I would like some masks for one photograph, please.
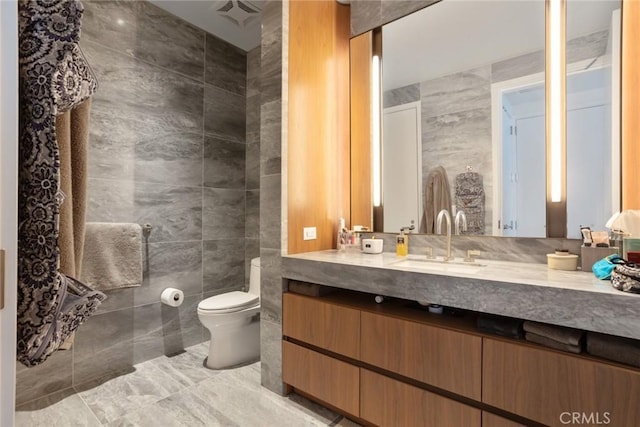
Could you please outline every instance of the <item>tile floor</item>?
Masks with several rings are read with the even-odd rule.
[[[202,343],[187,349],[184,353],[171,357],[161,357],[134,366],[134,371],[118,377],[93,381],[78,387],[68,389],[25,404],[16,409],[16,427],[55,426],[139,426],[162,427],[185,426],[266,426],[335,426],[352,427],[357,425],[342,416],[294,394],[282,397],[260,386],[260,362],[232,369],[217,371],[207,369],[202,365],[208,350],[208,343]]]

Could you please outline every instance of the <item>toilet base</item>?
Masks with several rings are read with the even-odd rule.
[[[230,330],[222,328],[218,328],[212,333],[206,365],[209,369],[222,369],[231,367],[249,362],[258,361],[260,357],[260,322],[258,317],[249,323]]]

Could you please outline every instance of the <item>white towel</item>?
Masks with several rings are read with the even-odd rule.
[[[141,286],[143,275],[142,252],[142,229],[139,224],[125,223],[86,223],[83,264],[81,275],[81,281],[99,290],[105,290]]]

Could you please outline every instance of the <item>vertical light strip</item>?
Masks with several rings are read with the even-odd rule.
[[[380,121],[380,117],[381,113],[380,108],[380,59],[378,55],[374,55],[372,58],[371,94],[372,104],[372,159],[373,181],[373,207],[381,207],[381,138],[380,134],[381,130]]]
[[[546,69],[547,93],[547,126],[548,174],[547,179],[550,181],[548,187],[550,201],[556,203],[564,200],[564,182],[566,162],[565,157],[566,138],[565,119],[565,89],[566,79],[565,68],[565,0],[547,0],[547,65]]]

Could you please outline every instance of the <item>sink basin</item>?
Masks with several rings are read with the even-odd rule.
[[[422,270],[435,273],[439,272],[444,274],[449,273],[476,274],[487,265],[477,262],[465,262],[453,260],[444,262],[442,259],[425,259],[405,258],[389,263],[390,266],[404,267],[405,268]]]

